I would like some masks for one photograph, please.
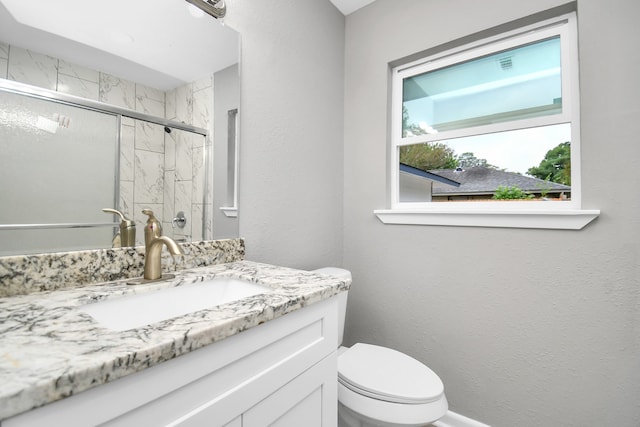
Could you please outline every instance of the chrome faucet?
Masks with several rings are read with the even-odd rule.
[[[154,280],[158,280],[162,278],[161,261],[162,246],[165,244],[170,254],[175,255],[184,255],[183,249],[172,239],[167,236],[163,236],[161,224],[152,211],[145,208],[142,212],[149,217],[144,229],[145,241],[145,254],[144,275],[143,277],[145,281]]]

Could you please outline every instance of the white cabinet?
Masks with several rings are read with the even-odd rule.
[[[216,343],[143,371],[3,421],[2,427],[20,427],[50,425],[59,425],[84,427],[98,424],[111,427],[122,426],[178,426],[263,427],[267,425],[282,427],[335,427],[337,423],[337,301],[335,297],[302,309],[248,330]]]
[[[267,425],[274,427],[312,427],[335,426],[337,415],[337,400],[336,373],[335,369],[337,362],[336,353],[334,353],[303,373],[247,411],[242,416],[242,427],[263,427]],[[318,380],[324,378],[323,382]]]

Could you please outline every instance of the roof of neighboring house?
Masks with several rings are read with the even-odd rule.
[[[444,185],[460,187],[461,183],[438,174],[433,173],[401,163],[400,164],[400,172],[404,172],[434,181],[444,187]]]
[[[459,187],[453,187],[442,185],[437,182],[433,185],[433,195],[438,195],[453,194],[457,195],[466,194],[493,194],[499,186],[513,187],[517,187],[524,191],[533,192],[539,192],[543,190],[549,191],[555,193],[571,191],[571,187],[566,185],[551,182],[516,173],[503,171],[485,167],[479,166],[466,169],[448,169],[430,170],[431,173],[460,183]]]

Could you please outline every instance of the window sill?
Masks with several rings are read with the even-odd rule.
[[[228,217],[234,217],[234,218],[238,216],[238,211],[237,207],[220,207],[219,209]]]
[[[474,211],[453,209],[402,209],[392,210],[375,210],[374,213],[383,224],[427,225],[460,226],[513,228],[546,229],[557,229],[580,230],[600,215],[600,210],[560,210],[550,211],[478,210]]]

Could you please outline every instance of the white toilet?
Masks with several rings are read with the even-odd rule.
[[[338,373],[339,427],[423,427],[443,417],[447,411],[448,406],[442,381],[433,371],[419,361],[393,349],[361,343],[357,343],[350,348],[340,347],[338,351]],[[347,291],[339,295],[339,346],[342,342],[347,299]],[[313,271],[317,273],[351,279],[351,273],[347,270],[329,267]]]

